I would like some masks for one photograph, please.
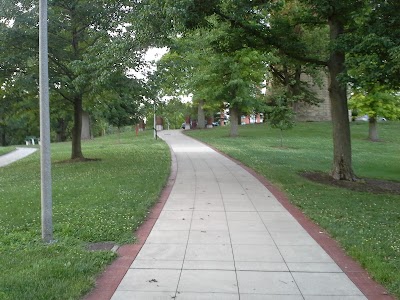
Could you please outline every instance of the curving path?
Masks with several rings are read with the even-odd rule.
[[[37,148],[17,148],[17,149],[11,152],[4,155],[0,156],[0,167],[3,167],[8,165],[19,160],[28,156],[32,154],[38,150]]]
[[[367,299],[336,263],[283,206],[268,189],[247,171],[236,163],[201,143],[194,140],[177,131],[164,131],[159,134],[170,146],[176,157],[178,167],[176,180],[168,199],[159,217],[145,243],[112,297],[113,300],[134,299],[241,299],[312,300],[316,299],[357,300]]]

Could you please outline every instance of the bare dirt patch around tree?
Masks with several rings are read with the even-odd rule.
[[[101,161],[101,159],[97,158],[77,158],[73,159],[69,159],[61,161],[56,162],[56,163],[61,164],[75,163],[86,162],[90,162]]]
[[[344,188],[355,191],[361,192],[365,192],[377,194],[382,194],[387,193],[391,194],[400,195],[400,182],[386,180],[365,178],[352,182],[351,181],[337,180],[334,179],[328,174],[320,172],[305,172],[300,174],[301,176],[310,180],[314,182]]]

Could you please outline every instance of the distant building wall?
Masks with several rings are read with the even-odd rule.
[[[322,101],[318,106],[312,105],[302,102],[296,103],[294,106],[294,110],[296,114],[296,121],[331,121],[331,112],[329,99],[328,84],[328,75],[322,72],[322,84],[320,88],[310,76],[303,74],[300,80],[308,82],[312,90],[315,90],[317,98],[321,99]]]
[[[90,117],[88,113],[87,112],[83,112],[82,115],[82,122],[81,139],[84,140],[90,139],[92,138],[90,124]]]

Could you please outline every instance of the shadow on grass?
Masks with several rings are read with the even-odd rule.
[[[321,172],[304,172],[299,175],[311,181],[323,184],[347,189],[360,192],[364,192],[376,194],[383,194],[387,193],[396,195],[400,195],[400,182],[387,180],[366,178],[356,181],[335,180],[329,174]]]

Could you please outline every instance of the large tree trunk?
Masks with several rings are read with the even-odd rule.
[[[204,129],[205,127],[205,116],[203,107],[204,105],[204,100],[200,100],[198,106],[198,116],[197,125],[199,129]]]
[[[370,117],[369,120],[369,140],[374,141],[378,141],[379,139],[377,127],[377,119],[374,117]]]
[[[0,145],[3,146],[7,146],[6,135],[6,130],[4,126],[1,126],[0,142]]]
[[[60,118],[56,121],[58,122],[57,135],[57,142],[62,142],[66,141],[67,136],[66,135],[66,123],[64,118]]]
[[[235,106],[231,106],[229,110],[230,114],[230,121],[231,125],[230,130],[230,135],[231,137],[235,137],[238,136],[239,118],[239,109]]]
[[[81,142],[82,120],[82,114],[83,110],[82,105],[82,96],[76,96],[74,99],[74,125],[72,131],[72,150],[71,159],[80,159],[84,158],[82,153],[81,146]]]
[[[345,71],[345,53],[337,49],[332,51],[328,64],[329,74],[329,91],[333,129],[333,145],[334,151],[332,175],[334,179],[341,180],[347,180],[352,181],[356,179],[352,166],[351,140],[347,101],[346,86],[341,84],[338,80],[338,75]],[[337,18],[333,17],[329,20],[330,38],[333,46],[344,30],[343,25]]]

